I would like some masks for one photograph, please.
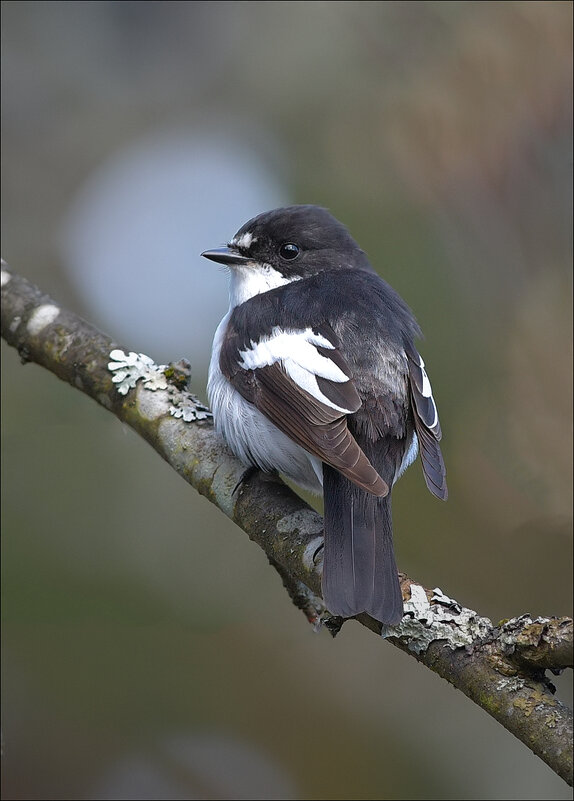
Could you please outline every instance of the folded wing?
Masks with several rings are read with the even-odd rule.
[[[355,484],[375,496],[382,497],[388,494],[389,488],[374,468],[348,429],[346,417],[359,409],[361,402],[352,379],[351,372],[340,351],[337,337],[328,325],[313,329],[290,329],[274,328],[268,336],[242,347],[239,338],[230,322],[221,350],[220,365],[222,372],[244,398],[251,402],[282,431],[307,451],[338,470]]]

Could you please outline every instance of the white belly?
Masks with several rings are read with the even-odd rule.
[[[247,465],[254,465],[266,472],[279,471],[304,488],[320,494],[322,490],[322,462],[296,444],[284,434],[260,412],[237,392],[222,374],[219,365],[219,359],[222,340],[228,320],[229,314],[222,319],[215,334],[209,372],[207,391],[210,405],[213,413],[216,429],[223,437],[231,449],[240,460]]]

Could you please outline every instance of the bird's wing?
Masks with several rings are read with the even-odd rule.
[[[338,470],[351,481],[373,495],[382,497],[389,493],[389,487],[374,468],[348,429],[346,415],[356,411],[362,405],[349,368],[339,349],[339,342],[331,327],[327,323],[315,328],[273,328],[269,334],[256,342],[239,336],[231,317],[222,345],[220,357],[220,367],[224,375],[244,398],[253,404],[282,431],[304,449]]]
[[[439,443],[442,435],[437,408],[432,393],[432,389],[425,368],[423,359],[412,345],[408,344],[405,348],[408,359],[410,389],[416,434],[417,434],[425,481],[429,490],[438,498],[446,500],[448,493],[446,482],[446,471]]]

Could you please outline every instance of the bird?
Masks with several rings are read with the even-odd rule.
[[[397,626],[405,613],[394,551],[391,511],[391,489],[419,452],[426,486],[438,499],[447,499],[446,470],[440,446],[441,426],[425,365],[413,342],[422,335],[413,313],[396,291],[377,273],[346,227],[325,209],[314,205],[293,205],[261,213],[244,224],[224,247],[207,250],[200,255],[229,269],[229,307],[215,333],[208,376],[208,397],[217,431],[244,465],[284,475],[302,488],[324,496],[324,538],[322,592],[325,606],[332,615],[348,619],[365,612],[383,625]]]

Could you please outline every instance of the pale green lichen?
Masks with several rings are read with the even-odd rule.
[[[170,384],[165,373],[173,374],[173,369],[168,366],[155,364],[151,358],[144,354],[132,352],[126,353],[120,349],[113,349],[109,355],[111,360],[108,364],[108,370],[113,373],[112,380],[120,394],[125,395],[140,382],[144,389],[152,392],[167,391],[169,399],[169,404],[165,410],[152,402],[146,403],[142,396],[138,397],[148,419],[153,419],[166,412],[176,418],[181,418],[184,422],[188,422],[207,419],[212,416],[208,408],[204,405],[192,394],[178,386],[179,380]]]
[[[407,647],[412,651],[419,654],[426,650],[432,643],[438,640],[445,642],[452,650],[463,647],[469,647],[492,632],[492,624],[490,620],[480,616],[474,611],[466,608],[444,595],[440,589],[436,587],[430,602],[424,588],[416,584],[410,584],[411,598],[404,603],[404,617],[398,626],[383,626],[381,633],[383,637],[395,636],[407,641]]]

